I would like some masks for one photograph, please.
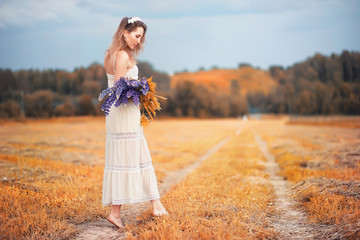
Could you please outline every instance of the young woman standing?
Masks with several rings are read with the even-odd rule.
[[[111,205],[111,211],[108,217],[109,221],[118,227],[123,227],[124,225],[120,217],[121,209],[121,205],[147,201],[151,201],[153,209],[153,216],[160,216],[168,213],[160,202],[160,197],[158,189],[156,177],[150,154],[140,121],[141,116],[139,106],[135,105],[133,101],[129,100],[128,104],[122,104],[118,107],[112,106],[109,114],[106,118],[106,134],[105,165],[103,183],[102,202],[104,206]],[[137,17],[128,18],[124,17],[118,27],[113,39],[112,43],[106,52],[104,63],[105,70],[107,74],[108,83],[108,87],[112,87],[116,81],[123,77],[138,79],[138,68],[136,64],[135,56],[142,50],[147,27],[143,21]]]

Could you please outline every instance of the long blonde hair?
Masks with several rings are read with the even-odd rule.
[[[139,54],[139,52],[143,50],[143,44],[145,40],[145,36],[147,29],[147,28],[146,24],[142,21],[135,21],[131,23],[128,23],[129,17],[124,17],[121,21],[113,37],[113,40],[110,46],[105,53],[109,52],[108,58],[113,53],[117,51],[125,50],[129,53],[131,53],[130,56]],[[124,37],[124,33],[126,29],[129,33],[137,29],[137,27],[141,27],[144,29],[144,33],[140,41],[140,45],[139,43],[133,50],[128,47]]]

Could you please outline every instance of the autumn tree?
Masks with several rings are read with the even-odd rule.
[[[93,104],[91,96],[85,94],[81,96],[80,96],[77,101],[76,110],[76,114],[79,115],[95,115],[96,111],[95,112],[95,108]]]
[[[1,104],[0,105],[0,118],[15,118],[20,116],[21,112],[20,106],[16,101],[12,100],[7,100],[7,101]]]
[[[24,102],[24,107],[25,115],[28,117],[51,117],[53,112],[52,110],[52,106],[53,96],[51,91],[49,90],[39,90],[32,94],[25,95]]]
[[[75,115],[75,108],[73,104],[69,101],[67,101],[57,106],[54,111],[54,115],[57,117],[62,116],[71,116]]]

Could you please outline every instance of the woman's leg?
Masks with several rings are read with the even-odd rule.
[[[112,205],[111,207],[111,211],[109,216],[108,217],[108,221],[112,223],[116,226],[120,228],[120,227],[124,227],[124,225],[120,217],[121,209],[121,205]]]

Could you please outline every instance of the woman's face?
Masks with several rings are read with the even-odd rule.
[[[130,32],[126,31],[125,34],[125,40],[127,44],[130,49],[135,49],[136,46],[140,44],[141,38],[143,37],[144,33],[144,29],[141,27],[137,27],[134,31]]]

